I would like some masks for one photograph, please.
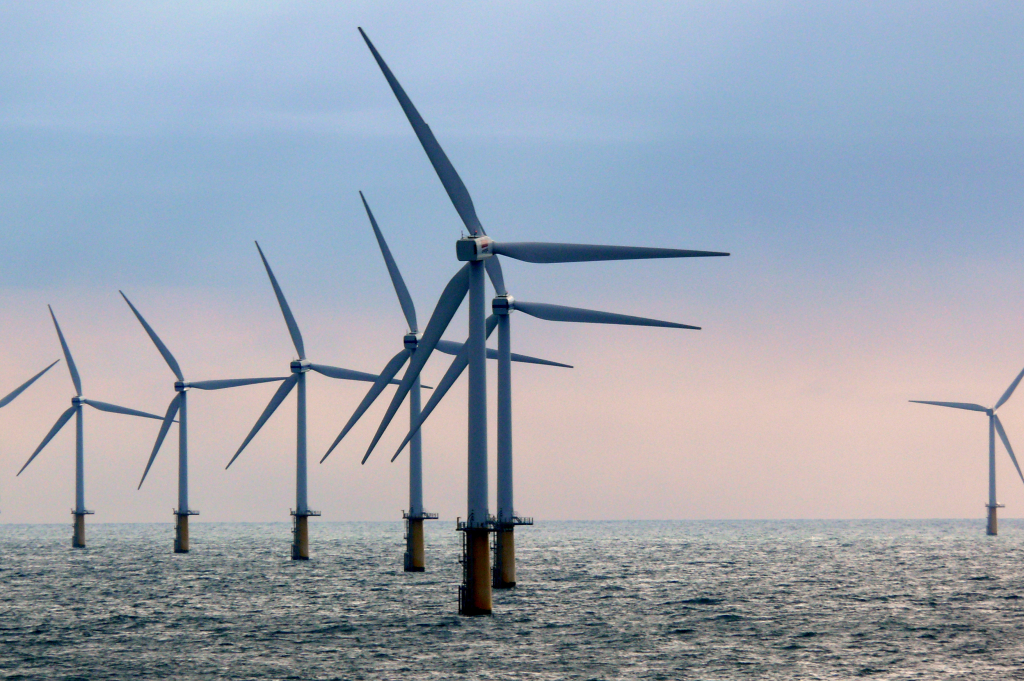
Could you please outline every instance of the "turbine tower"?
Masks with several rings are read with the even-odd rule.
[[[72,406],[62,414],[17,474],[19,476],[51,440],[74,415],[76,420],[76,504],[72,514],[74,518],[74,527],[72,546],[76,548],[84,548],[86,544],[85,527],[85,516],[95,512],[86,510],[84,496],[84,439],[83,406],[88,405],[105,412],[116,413],[160,420],[164,419],[160,416],[104,402],[83,398],[81,380],[67,344],[51,307],[48,305],[76,393],[71,402]]]
[[[321,515],[319,511],[310,510],[307,498],[307,436],[306,373],[311,370],[331,378],[374,382],[378,379],[377,375],[325,365],[312,363],[307,359],[301,334],[290,308],[265,256],[257,243],[256,245],[273,288],[298,357],[290,363],[291,376],[285,379],[239,448],[225,468],[229,468],[290,392],[297,387],[296,489],[296,508],[292,510],[293,524],[292,558],[296,560],[309,560],[308,517]]]
[[[910,402],[986,413],[989,421],[989,500],[986,506],[988,510],[987,535],[994,536],[998,534],[997,508],[1002,507],[997,502],[996,491],[995,446],[995,434],[998,434],[1008,453],[1019,475],[1024,483],[1024,473],[1022,473],[1002,424],[995,412],[1007,402],[1024,376],[1024,370],[1022,370],[999,399],[994,407],[988,408],[971,403],[910,400]]]
[[[191,508],[189,504],[188,487],[187,391],[192,388],[200,390],[215,390],[285,380],[284,377],[215,380],[187,382],[176,360],[152,328],[123,292],[119,291],[177,379],[173,386],[177,394],[171,401],[138,487],[140,489],[175,418],[178,414],[178,508],[174,509],[175,523],[174,553],[188,553],[190,549],[189,526],[189,515],[199,515],[199,511]]]
[[[408,331],[403,338],[404,349],[391,359],[321,460],[321,464],[332,452],[416,350],[420,337],[414,304],[396,263],[362,192],[360,196],[384,259],[408,325]],[[406,441],[410,446],[409,481],[409,512],[403,514],[406,524],[406,552],[404,558],[404,569],[408,572],[421,572],[425,570],[425,551],[423,529],[423,520],[437,519],[438,515],[424,511],[422,488],[422,440],[418,426],[421,402],[420,380],[417,376],[410,388],[410,427],[417,425],[416,430]],[[513,353],[508,359],[512,361],[570,368],[569,365]],[[436,346],[439,351],[456,355],[464,349],[464,344],[441,340]],[[497,354],[488,348],[488,357],[497,359]]]
[[[467,189],[432,133],[361,27],[360,32],[404,112],[469,234],[456,242],[456,259],[466,263],[450,281],[438,302],[419,343],[419,350],[412,359],[387,412],[368,450],[372,451],[463,300],[469,294],[469,315],[468,484],[466,521],[457,525],[464,534],[464,582],[460,590],[460,613],[468,615],[489,614],[492,609],[492,599],[487,534],[493,527],[488,509],[486,384],[485,363],[486,308],[484,274],[485,268],[497,293],[505,291],[498,255],[533,263],[555,263],[660,258],[723,256],[727,253],[660,248],[525,242],[497,242],[485,233]]]

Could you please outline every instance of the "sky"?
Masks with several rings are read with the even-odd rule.
[[[539,519],[980,518],[987,500],[987,426],[983,415],[909,404],[910,398],[994,403],[1024,366],[1024,76],[1024,9],[1014,2],[952,3],[472,3],[109,3],[0,4],[0,394],[62,355],[45,304],[53,304],[81,374],[86,396],[162,414],[173,395],[173,376],[117,292],[123,289],[174,353],[188,380],[286,374],[295,353],[253,242],[259,240],[293,309],[312,361],[376,373],[400,347],[406,325],[358,196],[363,190],[411,290],[422,324],[457,265],[452,249],[462,224],[356,28],[366,29],[464,179],[486,230],[495,238],[728,250],[730,258],[548,265],[502,261],[509,290],[517,298],[654,317],[703,327],[698,331],[569,325],[513,316],[513,350],[570,363],[573,370],[517,365],[513,373],[516,511]],[[286,521],[294,502],[295,397],[290,397],[228,471],[226,465],[275,390],[267,385],[190,395],[191,500],[204,521]],[[315,375],[309,380],[310,502],[328,520],[394,520],[407,505],[407,458],[386,461],[405,433],[395,424],[365,466],[358,463],[387,405],[377,403],[324,465],[317,464],[368,388]],[[0,413],[0,523],[65,522],[74,498],[74,428],[64,429],[19,478],[14,476],[74,394],[63,362]],[[172,430],[142,490],[135,490],[160,424],[92,411],[86,414],[86,500],[96,522],[169,522],[176,498],[176,435]],[[465,513],[465,377],[424,426],[425,506],[448,522]],[[1000,444],[996,471],[1003,516],[1024,517],[1024,486]],[[1024,454],[1023,393],[999,409],[1011,441]],[[448,361],[429,363],[423,380],[437,382]],[[446,337],[465,338],[464,309]]]

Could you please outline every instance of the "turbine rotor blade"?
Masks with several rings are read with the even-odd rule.
[[[728,256],[730,253],[661,248],[532,242],[494,242],[492,253],[527,262],[544,264],[557,263],[603,261],[666,258]]]
[[[82,399],[81,402],[89,405],[101,411],[147,418],[158,420],[165,420],[161,416],[104,402],[86,399]]]
[[[415,308],[408,290],[397,265],[361,190],[359,193],[384,259],[387,268],[411,333],[418,333],[418,329]]]
[[[77,407],[73,406],[63,412],[37,448],[22,467],[17,474],[18,477],[50,441],[61,429],[74,414]]]
[[[299,374],[293,374],[286,379],[278,389],[236,453],[228,463],[225,469],[229,468],[274,412],[280,405],[297,383]]]
[[[486,271],[498,296],[504,296],[508,294],[504,282],[502,270],[498,257],[492,257],[485,260],[485,265]]]
[[[230,379],[213,380],[190,382],[189,387],[201,390],[216,390],[244,386],[256,384],[286,380],[289,377],[268,377],[266,378]]]
[[[54,323],[70,374],[78,396],[82,396],[82,390],[80,377],[72,357],[68,346],[63,335],[51,306],[47,305]]]
[[[177,413],[180,405],[181,393],[177,393],[170,403],[151,454],[137,489],[141,489],[141,487],[170,428],[174,421],[174,417]]]
[[[320,364],[310,364],[309,368],[316,372],[329,377],[342,380],[351,380],[375,383],[380,377],[373,374]],[[392,384],[398,385],[398,380],[391,380]]]
[[[400,384],[376,433],[361,463],[365,462],[390,423],[416,378],[420,373],[448,325],[460,306],[469,289],[469,263],[466,263],[453,277],[446,286],[439,299]]]
[[[390,360],[381,373],[346,424],[320,461],[321,464],[332,452],[389,383],[396,383],[392,379],[405,363],[412,353],[407,349],[403,349]]]
[[[484,231],[476,214],[472,200],[464,184],[429,127],[425,122],[364,31],[359,27],[359,31],[383,73],[412,127],[460,217],[471,234],[475,236],[483,235]]]
[[[409,431],[391,459],[393,463],[418,431],[437,405],[468,366],[468,343],[452,344],[461,346],[445,374],[427,403],[422,409],[418,418],[411,426]],[[485,337],[489,337],[497,325],[497,316],[492,314],[487,319],[485,323]]]
[[[302,337],[296,322],[288,304],[273,272],[257,241],[256,243],[259,253],[269,277],[294,345],[300,359],[305,359],[304,345]]]
[[[139,312],[123,292],[119,291],[139,321],[178,380],[183,381],[185,380],[177,362],[166,346],[161,340],[156,333]]]
[[[517,353],[511,353],[511,358],[513,362],[517,362],[560,367],[565,368],[574,368],[570,365],[534,357]],[[465,344],[441,339],[438,343],[435,349],[440,352],[451,355],[458,355]],[[497,350],[492,348],[486,348],[486,357],[489,359],[498,359]]]
[[[983,412],[987,413],[988,409],[979,405],[971,403],[947,402],[930,401],[910,400],[909,402],[954,408],[959,409]]]
[[[699,330],[699,327],[635,316],[576,308],[567,306],[528,302],[516,300],[513,308],[535,318],[551,321],[606,324],[674,328]]]
[[[1024,371],[1023,369],[1007,389],[993,408],[994,411],[1004,404],[1011,396],[1024,376]]]
[[[6,406],[57,363],[61,360],[56,360],[10,393],[1,399],[0,400],[0,408]]]
[[[1001,422],[997,416],[993,414],[994,425],[1022,481],[1024,483],[1024,474],[1022,472]]]

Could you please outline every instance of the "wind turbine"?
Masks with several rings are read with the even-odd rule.
[[[449,282],[437,304],[419,343],[419,350],[413,357],[368,451],[374,448],[465,297],[469,294],[469,338],[468,349],[469,387],[467,520],[458,526],[465,534],[464,583],[460,589],[460,612],[467,615],[488,614],[492,608],[489,554],[487,536],[492,527],[488,509],[486,386],[485,360],[486,310],[484,276],[485,268],[498,294],[505,292],[498,255],[533,263],[554,263],[661,258],[723,256],[728,253],[660,248],[527,242],[498,242],[486,235],[466,187],[429,128],[364,32],[360,32],[403,110],[470,235],[456,241],[456,259],[466,263]]]
[[[391,359],[322,459],[321,464],[332,452],[402,367],[416,351],[420,337],[414,304],[397,265],[362,192],[359,193],[379,246],[408,325],[408,331],[403,338],[404,349]],[[406,552],[404,558],[404,569],[408,572],[420,572],[425,570],[425,555],[423,529],[423,520],[437,519],[437,514],[426,512],[423,507],[422,482],[422,440],[418,425],[421,402],[420,380],[417,376],[410,388],[410,426],[417,425],[415,432],[405,441],[410,444],[409,479],[409,512],[402,514],[407,523],[406,534]],[[569,365],[519,354],[510,354],[509,361],[513,361],[569,368]],[[463,349],[465,344],[442,340],[437,343],[438,351],[458,355]],[[488,348],[488,358],[497,358],[498,354]]]
[[[175,518],[175,530],[174,553],[186,553],[190,550],[189,527],[189,515],[199,515],[199,510],[190,509],[188,495],[187,391],[191,388],[202,390],[215,390],[285,380],[284,377],[215,380],[187,382],[175,358],[153,329],[123,292],[119,291],[177,379],[173,386],[177,395],[172,399],[163,419],[163,423],[139,484],[140,489],[173,422],[178,414],[178,508],[173,511]]]
[[[516,583],[516,570],[514,530],[517,525],[533,525],[532,518],[520,516],[514,511],[513,477],[511,358],[511,313],[517,310],[529,316],[548,321],[656,327],[699,330],[699,327],[635,316],[604,312],[566,306],[518,301],[504,290],[492,300],[492,315],[487,319],[485,332],[488,338],[496,327],[498,331],[497,416],[497,497],[498,511],[494,524],[495,537],[492,576],[492,588],[513,588]],[[410,430],[393,457],[393,462],[408,442],[415,437],[419,429],[467,366],[468,352],[460,352],[453,361],[419,417],[413,420]]]
[[[1007,402],[1024,376],[1024,370],[1022,370],[999,399],[994,407],[988,408],[971,403],[910,400],[910,402],[986,413],[989,421],[989,492],[987,534],[993,536],[998,534],[997,509],[1003,505],[997,504],[996,494],[995,443],[995,434],[998,433],[1019,475],[1024,483],[1024,476],[1018,463],[1002,424],[995,412]]]
[[[57,360],[39,372],[0,400],[0,409],[11,402],[38,379],[57,363],[61,360]]]
[[[290,363],[291,376],[285,379],[239,448],[225,468],[229,468],[290,392],[297,387],[296,491],[296,508],[290,512],[294,520],[293,529],[292,558],[296,560],[309,560],[308,521],[309,516],[320,516],[320,512],[309,509],[307,498],[307,436],[306,373],[311,370],[331,378],[374,382],[378,379],[377,375],[325,365],[312,363],[306,357],[302,336],[288,304],[273,272],[258,243],[255,243],[276,296],[292,341],[299,357]]]
[[[80,377],[67,344],[53,312],[52,307],[48,306],[76,392],[75,396],[71,399],[71,407],[62,414],[17,474],[19,476],[51,440],[74,415],[76,419],[76,505],[72,513],[74,517],[74,531],[71,545],[76,548],[85,548],[85,516],[95,512],[86,510],[84,498],[84,441],[83,406],[88,405],[101,411],[135,416],[160,420],[164,419],[160,416],[104,402],[83,398]]]

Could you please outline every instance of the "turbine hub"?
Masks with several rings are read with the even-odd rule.
[[[177,392],[182,393],[186,391],[191,387],[190,383],[182,381],[175,381],[174,387]]]
[[[492,301],[492,310],[494,314],[505,316],[509,315],[514,309],[514,298],[510,295],[501,296],[496,296]]]
[[[291,362],[290,367],[292,373],[304,373],[308,372],[311,363],[305,359],[300,360],[296,360]]]
[[[417,349],[419,340],[421,339],[422,335],[421,333],[414,333],[410,332],[405,335],[403,341],[406,348],[411,351],[415,351]]]
[[[72,397],[71,402],[73,406],[80,406],[86,403],[86,398],[79,396]]]
[[[480,261],[493,256],[493,239],[485,236],[479,237],[466,237],[459,239],[456,243],[456,253],[458,261]]]

